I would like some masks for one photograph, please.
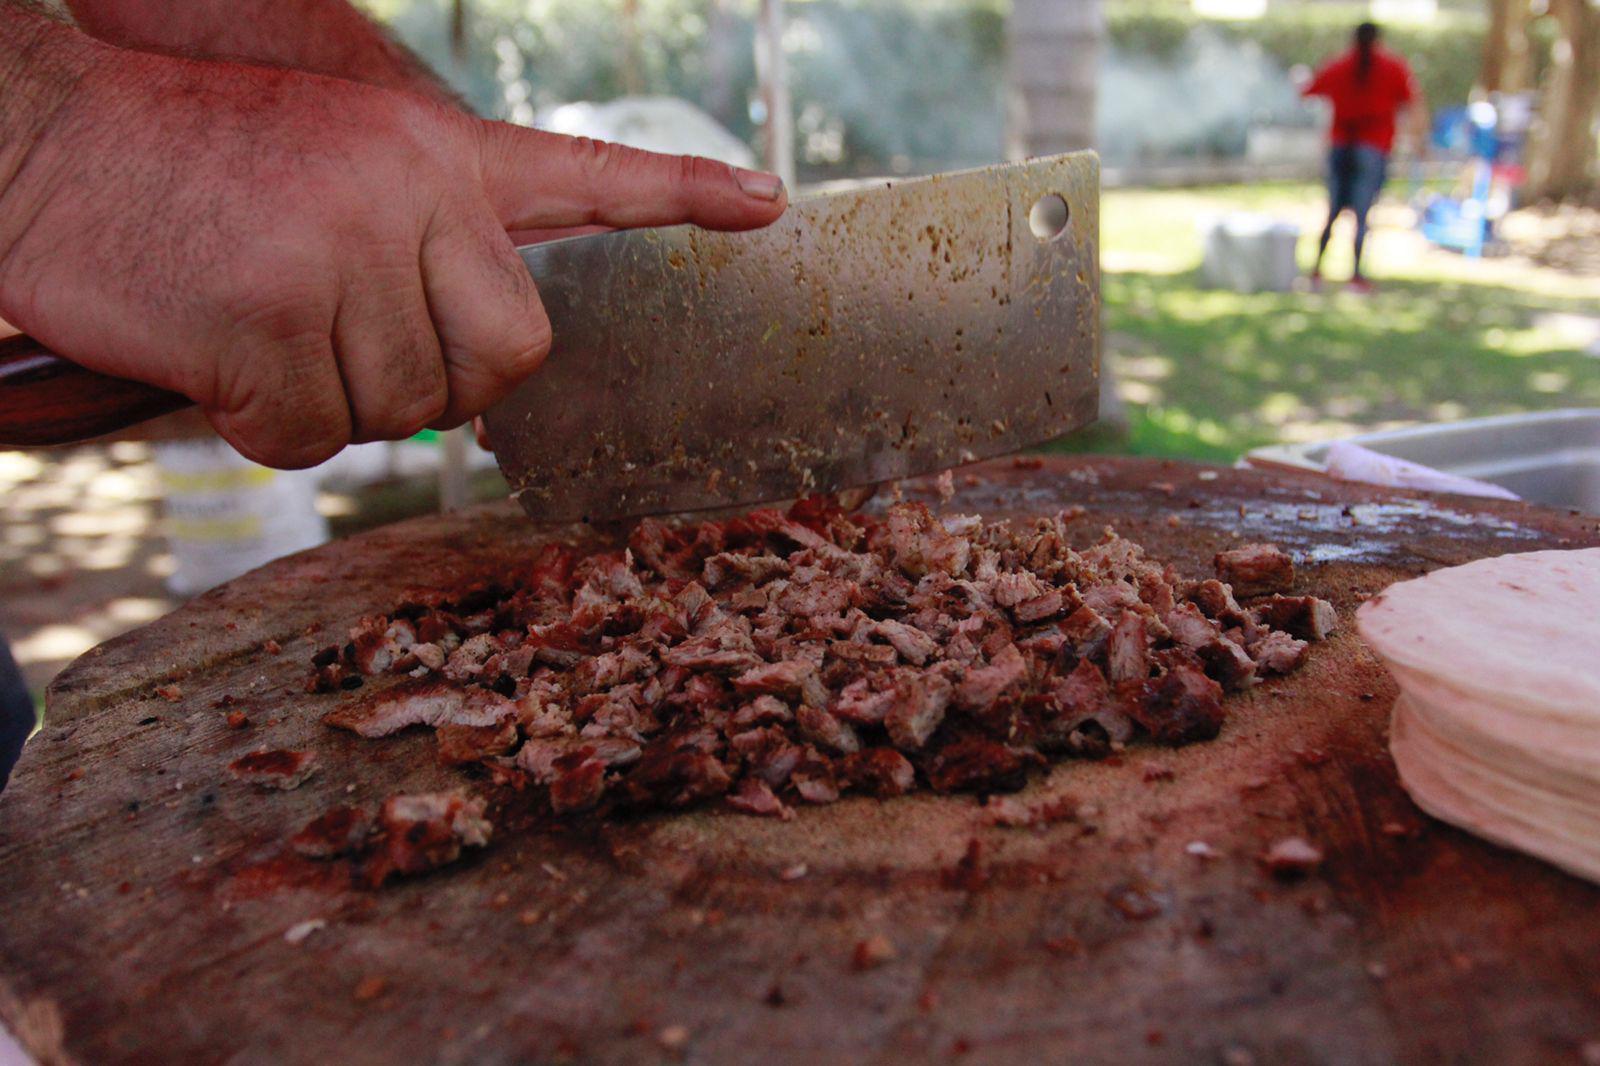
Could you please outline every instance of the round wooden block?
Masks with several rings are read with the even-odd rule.
[[[27,1039],[46,1043],[53,1010],[68,1053],[82,1061],[471,1062],[686,1060],[708,1062],[1086,1061],[1573,1061],[1600,1033],[1600,889],[1425,818],[1399,789],[1384,737],[1393,684],[1348,626],[1357,603],[1398,578],[1495,553],[1600,544],[1596,520],[1519,505],[1376,490],[1296,474],[1229,471],[1165,462],[1091,457],[985,465],[959,474],[952,510],[1027,517],[1083,505],[1072,528],[1087,543],[1109,524],[1190,575],[1208,575],[1214,552],[1241,542],[1272,540],[1297,556],[1300,589],[1334,601],[1343,627],[1299,672],[1236,698],[1220,739],[1179,750],[1139,745],[1106,762],[1063,762],[1029,784],[1023,802],[1061,801],[1077,815],[1037,828],[995,827],[972,797],[853,798],[779,823],[711,808],[620,822],[535,818],[519,796],[436,764],[425,732],[368,742],[319,722],[340,697],[303,693],[309,658],[365,612],[390,608],[411,587],[445,587],[515,570],[549,537],[503,505],[407,522],[277,562],[82,657],[50,689],[49,718],[0,801],[0,861],[6,896],[0,948],[0,1015]],[[345,867],[294,858],[283,840],[326,807],[463,784],[491,799],[498,830],[490,847],[447,869],[372,891],[351,887]],[[256,792],[228,777],[228,762],[260,747],[314,750],[322,769],[294,792]],[[1320,869],[1296,883],[1268,877],[1257,857],[1274,842],[1297,835],[1326,853]],[[232,709],[244,709],[251,725],[229,729]]]

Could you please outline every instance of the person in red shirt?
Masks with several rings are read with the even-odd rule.
[[[1395,139],[1397,115],[1419,99],[1411,71],[1403,59],[1378,45],[1379,29],[1373,22],[1363,22],[1355,31],[1353,47],[1324,65],[1301,91],[1304,97],[1320,96],[1329,99],[1333,108],[1328,162],[1329,216],[1320,236],[1316,262],[1311,275],[1313,286],[1320,286],[1322,261],[1336,218],[1348,207],[1356,217],[1355,264],[1350,289],[1368,293],[1372,288],[1360,269],[1367,228],[1367,216],[1386,179],[1387,163]]]

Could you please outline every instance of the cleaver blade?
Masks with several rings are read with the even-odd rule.
[[[1096,417],[1099,388],[1098,157],[1082,153],[875,185],[797,201],[771,227],[728,234],[681,226],[569,238],[519,249],[541,293],[555,336],[546,364],[486,414],[486,428],[512,493],[529,515],[540,521],[595,521],[747,505],[922,474],[1022,449],[1083,426]]]

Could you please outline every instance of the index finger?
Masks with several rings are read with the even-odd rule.
[[[588,138],[572,137],[495,122],[481,123],[480,174],[492,208],[507,230],[526,230],[589,226],[620,228],[691,223],[710,229],[736,230],[765,226],[782,214],[788,199],[780,178],[701,157],[655,153]]]

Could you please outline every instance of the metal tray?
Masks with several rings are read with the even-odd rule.
[[[1464,420],[1354,436],[1347,440],[1380,453],[1417,462],[1435,469],[1495,483],[1534,503],[1600,515],[1600,408],[1582,408]],[[1251,464],[1323,471],[1328,442],[1259,448],[1246,455]]]

